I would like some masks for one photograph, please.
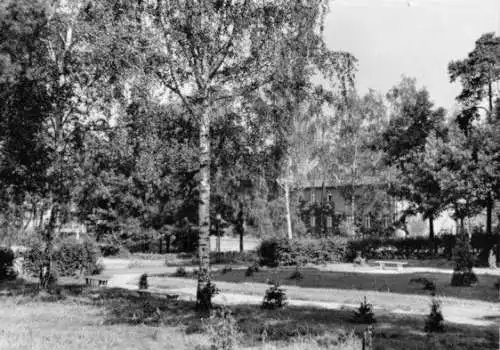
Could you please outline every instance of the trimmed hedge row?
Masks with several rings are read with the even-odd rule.
[[[436,238],[432,241],[425,237],[399,238],[366,238],[358,240],[354,240],[349,242],[348,254],[345,260],[352,261],[355,257],[358,250],[362,256],[368,259],[379,259],[384,260],[401,259],[405,260],[410,259],[430,259],[439,257],[451,259],[452,252],[456,242],[456,236],[450,235],[444,235]]]
[[[269,267],[311,264],[320,264],[338,262],[352,262],[359,251],[364,258],[387,260],[399,259],[403,260],[412,259],[430,259],[439,257],[451,259],[454,246],[456,242],[456,237],[451,235],[444,235],[436,238],[431,242],[427,237],[401,238],[367,238],[353,241],[341,236],[336,236],[325,239],[288,240],[284,238],[272,238],[263,241],[257,250],[260,264]]]
[[[336,236],[326,239],[317,239],[295,240],[290,241],[284,238],[271,238],[262,242],[257,251],[260,264],[264,266],[274,267],[278,266],[303,265],[308,263],[315,264],[322,264],[332,262],[339,262],[344,261],[348,250],[348,241],[345,237]]]
[[[219,253],[212,251],[210,253],[210,264],[245,264],[252,263],[258,261],[258,257],[255,251],[243,251],[245,252],[229,251]],[[199,259],[198,255],[194,255],[191,262],[195,265],[199,264]]]

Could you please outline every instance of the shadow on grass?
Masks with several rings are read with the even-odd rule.
[[[330,310],[311,307],[288,307],[277,310],[265,310],[253,305],[240,305],[231,307],[232,313],[241,332],[244,346],[255,346],[264,342],[289,342],[295,339],[305,338],[312,339],[322,348],[334,348],[345,341],[353,331],[359,338],[369,325],[354,323],[352,310]],[[423,331],[425,318],[403,315],[376,315],[377,321],[374,325],[373,334],[374,349],[417,349],[434,350],[441,349],[498,349],[498,330],[494,327],[478,327],[446,324],[446,332],[429,336]],[[95,304],[103,306],[106,310],[106,324],[115,324],[119,323],[178,326],[182,326],[187,334],[203,332],[201,317],[207,317],[197,313],[194,308],[194,302],[169,300],[165,296],[144,294],[118,289],[104,289],[91,292],[89,297],[93,298]]]
[[[327,348],[332,348],[340,344],[350,331],[354,331],[359,338],[369,325],[363,324],[358,324],[353,321],[353,312],[349,310],[331,310],[308,307],[289,307],[282,310],[274,311],[262,310],[253,306],[239,306],[234,308],[234,313],[249,345],[262,341],[263,334],[270,341],[280,341],[296,337],[312,337],[321,345]],[[450,324],[446,324],[446,332],[429,336],[424,331],[424,317],[389,315],[376,316],[378,322],[373,325],[373,337],[374,349],[462,349],[497,349],[498,343],[498,330],[494,327],[473,327]]]
[[[288,307],[277,310],[265,310],[253,305],[239,305],[230,308],[241,333],[244,346],[254,346],[267,342],[289,342],[299,338],[313,339],[321,348],[334,348],[340,344],[353,332],[359,337],[369,325],[353,323],[353,310],[330,310],[311,307]],[[104,310],[104,325],[115,324],[165,326],[182,327],[187,334],[203,332],[201,317],[207,317],[196,312],[194,302],[169,299],[165,296],[126,290],[117,288],[88,289],[77,283],[69,283],[58,286],[64,299],[94,306]],[[435,350],[442,349],[498,349],[498,329],[494,327],[478,327],[446,324],[446,332],[429,336],[423,332],[424,326],[424,317],[401,315],[375,315],[377,320],[373,330],[374,349],[386,350],[413,349]],[[37,284],[17,282],[8,284],[0,284],[0,291],[10,288],[25,293]]]

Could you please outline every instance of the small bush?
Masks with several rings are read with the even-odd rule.
[[[186,277],[188,274],[185,268],[183,267],[178,267],[176,270],[176,272],[174,274],[175,277]]]
[[[215,295],[219,293],[221,291],[216,287],[217,286],[210,281],[204,286],[206,287],[203,288],[198,290],[197,293],[197,302],[196,309],[200,311],[204,312],[208,311],[212,309],[212,299]]]
[[[268,290],[267,288],[262,305],[262,308],[266,309],[270,309],[283,308],[287,303],[287,298],[285,290],[282,288],[278,282],[275,282]]]
[[[452,277],[451,284],[453,286],[470,286],[477,282],[477,277],[473,271],[474,259],[469,243],[467,242],[467,238],[460,238],[457,242],[456,246],[453,252],[454,254],[455,265]]]
[[[101,253],[103,257],[114,256],[119,255],[120,251],[120,246],[113,244],[100,244],[99,247]]]
[[[148,289],[148,275],[145,273],[141,275],[139,281],[139,288],[140,290],[144,290]]]
[[[294,271],[290,276],[289,279],[293,280],[297,280],[299,281],[303,279],[304,277],[304,276],[300,271],[298,267],[297,265],[297,267]]]
[[[233,316],[230,309],[225,307],[222,307],[212,312],[209,318],[203,320],[203,326],[210,339],[212,349],[223,350],[233,350],[237,344],[240,337],[240,333],[238,328],[236,319]]]
[[[260,267],[258,263],[255,263],[253,264],[247,268],[246,273],[245,271],[245,276],[248,277],[254,276],[252,275],[260,271]]]
[[[225,266],[221,271],[222,274],[225,274],[232,271],[232,267],[228,266]]]
[[[359,308],[355,311],[354,316],[354,321],[358,323],[367,324],[372,324],[376,322],[376,320],[374,316],[373,305],[369,303],[367,303],[367,300],[365,296],[364,299]]]
[[[423,285],[423,289],[426,290],[433,292],[437,291],[436,290],[436,286],[434,282],[426,278],[418,277],[420,278],[412,278],[410,281],[410,283],[420,284]]]
[[[15,254],[12,250],[8,248],[4,248],[0,247],[0,281],[5,280],[11,279],[15,279],[16,275],[13,265],[14,265]]]
[[[135,260],[130,261],[128,265],[127,266],[128,269],[136,268],[140,268],[144,267],[144,263],[134,259]]]
[[[431,306],[431,310],[425,322],[425,326],[424,330],[428,333],[435,332],[444,332],[444,318],[441,311],[441,306],[439,302],[436,298],[433,298]]]

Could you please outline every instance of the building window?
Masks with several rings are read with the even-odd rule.
[[[366,228],[371,228],[371,217],[369,215],[365,215],[363,221],[363,226]]]
[[[332,194],[328,194],[327,198],[328,200],[328,202],[332,202],[333,201],[333,197]]]
[[[310,218],[310,225],[311,227],[315,227],[316,225],[315,220],[316,222],[315,218],[316,219],[314,215],[313,214]]]
[[[311,201],[314,202],[316,201],[315,191],[314,188],[311,192]]]
[[[352,215],[348,215],[350,216],[347,216],[346,220],[347,220],[348,225],[353,225],[354,223],[354,217]]]
[[[327,228],[331,228],[333,225],[333,221],[332,216],[327,216],[327,220],[326,222]]]
[[[385,229],[389,228],[390,224],[390,219],[389,215],[385,215],[383,219],[384,228],[387,228]]]

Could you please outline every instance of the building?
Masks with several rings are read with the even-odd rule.
[[[394,230],[394,222],[398,219],[397,204],[395,200],[387,194],[387,185],[378,181],[374,178],[367,178],[353,186],[349,182],[332,181],[326,182],[312,181],[305,184],[299,191],[299,211],[308,231],[312,233],[326,233],[331,234],[340,233],[339,226],[348,231],[343,233],[353,235],[367,232],[384,231],[388,234]],[[355,232],[355,222],[360,232]]]

